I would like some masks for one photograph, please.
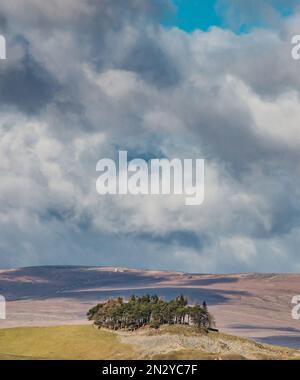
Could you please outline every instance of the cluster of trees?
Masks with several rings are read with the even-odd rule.
[[[164,301],[156,295],[146,295],[139,297],[132,295],[126,303],[121,297],[115,299],[110,299],[106,302],[98,304],[87,312],[87,316],[89,320],[93,320],[95,325],[115,330],[120,329],[126,329],[133,330],[148,325],[157,329],[160,325],[169,324],[191,324],[203,329],[207,329],[213,327],[214,323],[213,318],[209,313],[205,301],[202,305],[196,304],[192,306],[188,305],[187,299],[181,295],[170,301]]]

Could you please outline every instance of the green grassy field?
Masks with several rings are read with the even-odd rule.
[[[109,359],[113,358],[118,359],[128,359],[133,358],[133,350],[131,346],[121,343],[117,335],[113,333],[96,329],[90,325],[83,325],[81,326],[65,326],[43,327],[25,327],[5,329],[0,329],[0,359]]]
[[[76,360],[83,359],[199,359],[281,359],[300,359],[300,351],[279,347],[259,344],[250,340],[221,333],[212,332],[208,334],[191,327],[183,326],[164,326],[158,330],[146,328],[132,332],[124,331],[117,333],[106,330],[99,330],[91,325],[70,325],[68,326],[38,327],[24,327],[4,329],[0,329],[0,359],[19,359],[23,360],[40,359],[72,359]]]

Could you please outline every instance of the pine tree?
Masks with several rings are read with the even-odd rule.
[[[99,303],[88,311],[87,316],[89,320],[93,320],[98,327],[103,327],[116,330],[125,328],[132,330],[148,325],[152,326],[156,328],[164,324],[192,324],[202,329],[206,329],[214,325],[214,321],[207,308],[205,300],[202,305],[197,304],[193,306],[189,306],[186,298],[182,294],[171,301],[164,301],[156,295],[149,296],[148,294],[140,297],[132,295],[129,299],[126,303],[121,296],[116,299],[110,299],[104,303]]]

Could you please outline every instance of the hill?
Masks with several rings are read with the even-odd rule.
[[[104,267],[91,267],[51,266],[49,267],[34,267],[5,270],[0,270],[0,293],[7,298],[7,320],[0,320],[0,328],[22,326],[42,326],[47,325],[86,324],[86,311],[99,302],[111,297],[128,297],[133,294],[142,295],[147,293],[156,294],[166,299],[171,299],[180,294],[187,296],[190,303],[206,301],[210,311],[216,319],[217,327],[227,333],[253,339],[260,342],[292,347],[300,349],[300,322],[291,318],[291,300],[293,296],[300,293],[300,274],[192,274],[176,272],[152,271],[122,268]]]
[[[138,359],[300,359],[300,353],[295,350],[260,344],[244,339],[228,335],[211,332],[207,334],[197,332],[193,328],[185,326],[171,326],[155,330],[146,328],[133,332],[115,332],[103,330],[99,330],[91,325],[75,325],[73,326],[27,327],[4,329],[0,329],[0,359]]]

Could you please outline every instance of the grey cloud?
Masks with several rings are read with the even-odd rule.
[[[23,58],[19,65],[10,67],[8,66],[4,75],[1,76],[0,81],[0,100],[2,104],[12,105],[29,114],[40,112],[43,107],[53,100],[55,93],[58,89],[58,85],[53,77],[45,70],[27,53]]]
[[[160,87],[176,85],[180,79],[180,74],[175,63],[170,56],[167,55],[164,49],[157,40],[157,36],[150,37],[142,34],[138,41],[134,44],[133,48],[129,51],[124,59],[120,64],[120,68],[123,69],[136,72],[145,80],[149,83]]]
[[[225,19],[230,26],[238,28],[244,26],[248,27],[253,25],[260,26],[275,26],[280,24],[282,14],[286,15],[300,8],[298,0],[252,0],[248,1],[238,0],[218,0],[216,7],[216,9],[221,15],[225,16]]]
[[[51,45],[51,49],[47,51],[40,49],[56,34],[58,39],[69,38],[71,32],[71,40],[78,52],[73,51],[74,64],[79,63],[84,58],[79,55],[85,55],[84,60],[95,65],[100,71],[106,68],[114,62],[114,58],[111,54],[111,40],[119,37],[123,28],[131,24],[131,28],[141,28],[147,23],[156,25],[163,13],[168,11],[170,5],[168,1],[162,5],[155,1],[129,1],[125,8],[123,2],[119,0],[109,1],[72,1],[62,2],[54,0],[46,3],[34,0],[27,2],[20,0],[15,0],[9,4],[0,5],[1,18],[6,26],[6,36],[8,40],[17,39],[26,51],[25,55],[6,72],[1,84],[2,101],[18,105],[23,111],[31,113],[52,100],[54,91],[58,91],[58,82],[66,89],[60,88],[59,98],[64,98],[64,92],[68,98],[72,90],[75,97],[76,89],[68,88],[69,84],[53,77],[53,73],[46,60],[57,61],[57,65],[63,65],[63,61],[59,61],[59,57],[64,46],[56,45]],[[131,51],[137,55],[136,61],[129,55],[123,58],[123,62],[116,63],[121,67],[136,71],[149,80],[156,80],[156,83],[162,83],[163,78],[168,84],[176,79],[174,74],[170,74],[168,69],[171,62],[157,43],[149,37],[146,47],[141,40],[137,41],[137,46]],[[69,76],[75,78],[80,73],[69,64],[70,71]],[[77,106],[81,107],[80,100]],[[27,91],[27,97],[23,96]]]

